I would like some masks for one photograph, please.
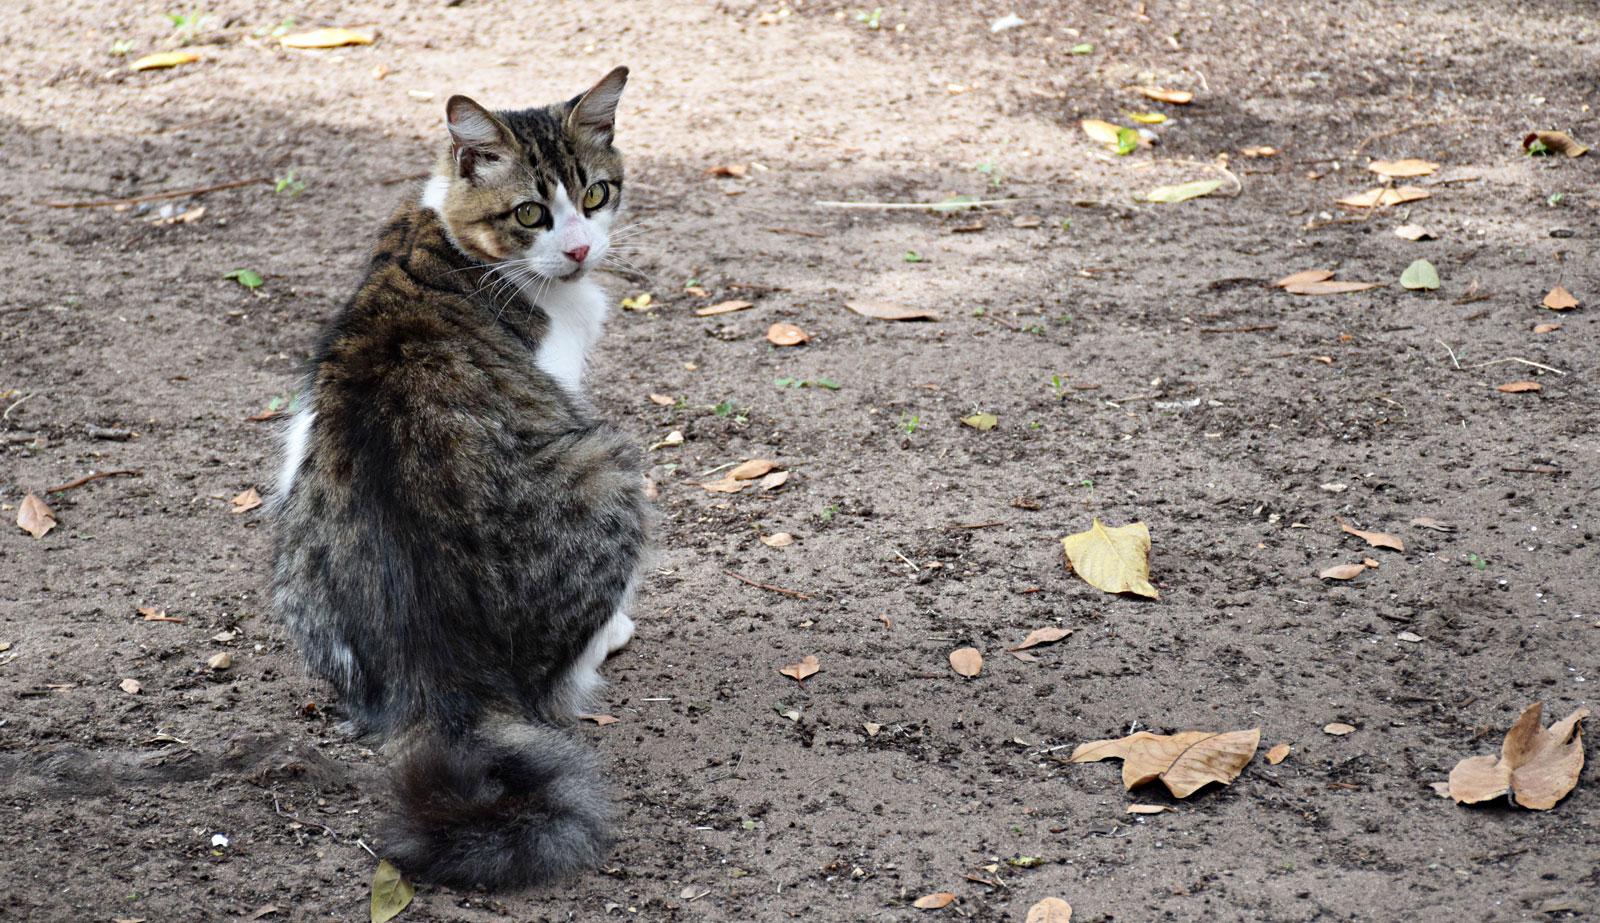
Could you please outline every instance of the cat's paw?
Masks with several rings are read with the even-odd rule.
[[[616,653],[628,644],[634,633],[634,623],[628,615],[622,612],[617,612],[608,623],[604,629],[606,646],[608,655]]]

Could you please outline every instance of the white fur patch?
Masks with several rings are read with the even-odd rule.
[[[311,409],[296,412],[285,435],[284,459],[278,481],[278,496],[282,498],[288,495],[294,479],[306,456],[310,431],[315,414]]]
[[[607,623],[594,633],[584,650],[568,671],[566,679],[569,691],[566,700],[579,712],[586,710],[605,683],[598,670],[610,654],[621,647],[632,636],[633,622],[620,608]]]
[[[602,323],[609,309],[608,299],[597,283],[586,277],[573,282],[533,280],[523,285],[525,296],[544,310],[549,318],[549,330],[540,342],[535,357],[536,364],[570,391],[576,393],[579,389],[588,352],[600,336]]]
[[[451,181],[448,176],[434,175],[428,181],[423,188],[420,200],[420,205],[437,213],[442,214],[445,201]]]

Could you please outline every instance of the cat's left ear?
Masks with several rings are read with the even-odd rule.
[[[609,146],[613,139],[615,113],[630,70],[622,65],[611,71],[594,86],[573,100],[567,122],[570,129],[589,135],[602,144]]]

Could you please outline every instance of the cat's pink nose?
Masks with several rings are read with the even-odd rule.
[[[587,246],[580,246],[565,252],[565,256],[577,263],[582,263],[588,255],[590,248]]]

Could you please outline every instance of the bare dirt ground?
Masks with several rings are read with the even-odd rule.
[[[234,514],[229,498],[272,485],[276,423],[246,421],[289,390],[316,332],[351,289],[379,223],[437,152],[443,99],[456,91],[507,109],[565,97],[620,62],[634,68],[619,125],[644,278],[613,279],[616,297],[652,292],[651,310],[617,316],[592,368],[598,404],[644,448],[679,430],[684,443],[653,450],[663,520],[633,645],[608,665],[610,726],[582,725],[610,765],[620,820],[608,867],[540,894],[484,896],[423,887],[401,920],[1019,920],[1040,897],[1066,897],[1080,920],[1521,920],[1593,915],[1600,904],[1600,789],[1588,776],[1554,811],[1457,807],[1429,790],[1463,756],[1491,752],[1523,706],[1542,699],[1552,717],[1594,704],[1600,617],[1591,508],[1596,488],[1596,158],[1526,158],[1522,134],[1547,127],[1600,138],[1600,31],[1588,2],[1090,2],[885,5],[874,30],[838,3],[672,2],[215,4],[197,35],[198,63],[131,74],[116,41],[137,55],[169,47],[177,5],[18,2],[0,11],[0,205],[6,214],[0,296],[0,498],[9,531],[0,538],[0,920],[364,920],[384,799],[381,759],[338,733],[339,708],[305,673],[263,600],[270,526],[265,508]],[[1073,744],[1127,731],[1255,728],[1293,754],[1177,803],[1158,787],[1125,794],[1116,763],[1066,765]],[[1093,519],[1149,524],[1160,602],[1105,595],[1067,570],[1058,540]],[[1437,160],[1427,199],[1372,214],[1333,204],[1377,184],[1369,158]],[[1160,144],[1120,158],[1083,136],[1077,120],[1153,110],[1169,114]],[[269,181],[124,211],[42,207],[289,173],[306,189],[277,195]],[[286,20],[375,29],[370,47],[289,53],[261,33]],[[695,485],[720,466],[760,456],[793,472],[780,490],[718,495]],[[48,495],[61,524],[40,541],[9,525],[24,494],[122,468],[137,471]],[[817,200],[932,202],[953,194],[1019,200],[976,215],[820,207]],[[1243,189],[1170,206],[1133,201],[1151,186],[1214,177],[1222,153]],[[1269,287],[1274,278],[1320,267],[1385,288],[1307,299]],[[886,324],[845,311],[858,298],[935,309],[934,323]],[[1046,624],[1076,632],[1024,663],[1003,650]],[[1400,289],[1400,270],[1420,256],[1439,267],[1438,292]],[[1403,537],[1405,552],[1367,548],[1333,518]],[[1345,584],[1318,580],[1322,568],[1370,556],[1382,565]],[[1141,100],[1133,83],[1196,90],[1187,107]],[[974,680],[952,674],[947,654],[969,645],[988,659]],[[774,349],[763,336],[779,320],[814,335],[806,346]],[[1539,302],[1558,281],[1586,305],[1557,315]],[[800,688],[778,670],[810,653],[822,668]],[[693,307],[735,297],[757,307],[702,320]],[[221,276],[242,267],[264,276],[263,298]],[[163,204],[206,212],[190,223],[157,224]],[[1410,244],[1390,232],[1409,219],[1438,237]],[[1176,805],[1177,813],[1131,818],[1132,801]],[[941,911],[910,906],[936,890],[958,895]],[[980,410],[999,417],[988,433],[958,423]],[[1014,10],[1027,25],[991,34],[989,22]],[[125,442],[93,438],[89,426],[135,431]],[[832,380],[839,388],[776,386],[779,378]],[[1456,525],[1452,533],[1410,526],[1423,515]],[[1513,380],[1539,381],[1537,394],[1496,391]],[[728,570],[806,598],[750,587]]]

